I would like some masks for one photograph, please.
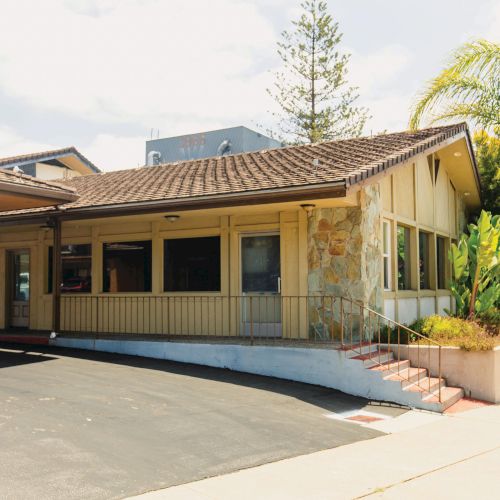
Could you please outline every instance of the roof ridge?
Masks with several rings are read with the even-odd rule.
[[[236,153],[225,155],[218,155],[204,158],[185,160],[179,160],[171,162],[167,162],[151,166],[145,165],[108,171],[102,171],[98,173],[105,175],[142,170],[143,169],[156,169],[181,165],[189,166],[204,161],[213,161],[224,158],[239,157],[243,155],[265,154],[271,152],[282,151],[284,152],[291,149],[297,149],[308,148],[327,145],[336,143],[336,144],[354,141],[365,140],[373,140],[380,137],[398,136],[404,134],[411,135],[436,130],[461,128],[467,126],[465,122],[459,122],[459,123],[434,127],[430,127],[413,131],[409,130],[387,133],[382,133],[371,136],[354,137],[346,139],[339,139],[319,142],[285,146],[274,148],[268,148],[260,150],[247,152]],[[71,181],[78,179],[78,177],[71,179]]]

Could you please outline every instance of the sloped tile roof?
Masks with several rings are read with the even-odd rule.
[[[70,147],[47,151],[14,156],[2,158],[0,158],[0,167],[4,168],[8,166],[23,164],[30,162],[38,162],[49,159],[59,158],[64,156],[73,155],[88,166],[92,170],[97,173],[101,172],[99,168],[97,167],[74,147]]]
[[[48,193],[53,192],[55,198],[62,195],[75,195],[77,190],[73,187],[65,185],[65,186],[51,181],[47,181],[11,171],[0,168],[0,183],[15,186],[22,186],[28,188],[35,188],[42,189]]]
[[[390,167],[401,163],[433,146],[467,130],[467,125],[461,124],[419,130],[303,145],[218,157],[110,172],[72,178],[63,182],[67,186],[75,188],[80,198],[64,205],[66,213],[79,209],[92,209],[96,207],[127,204],[192,199],[268,191],[274,189],[291,189],[301,187],[315,188],[334,183],[340,183],[347,187]],[[34,213],[49,209],[31,209],[23,212]],[[3,212],[0,217],[15,214]]]

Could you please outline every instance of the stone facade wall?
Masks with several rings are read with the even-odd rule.
[[[315,209],[309,218],[308,227],[308,285],[309,295],[323,295],[356,300],[377,310],[381,310],[383,301],[381,284],[382,264],[382,241],[380,217],[381,203],[379,184],[364,187],[359,193],[360,205],[356,207],[340,208]],[[330,337],[336,335],[340,315],[339,301],[331,304],[331,299],[321,300],[319,299],[310,304],[310,334]]]

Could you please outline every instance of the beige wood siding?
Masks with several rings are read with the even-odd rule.
[[[413,164],[397,168],[393,174],[394,178],[393,190],[394,188],[394,210],[399,214],[408,219],[415,220],[415,194],[414,171],[414,166]]]
[[[417,169],[418,193],[417,207],[418,211],[418,221],[422,224],[433,227],[434,223],[434,171],[432,163],[430,167],[427,158],[422,156],[416,163]]]
[[[392,175],[382,177],[379,182],[381,187],[383,206],[383,219],[389,221],[392,229],[391,241],[392,259],[392,277],[393,289],[384,292],[385,311],[398,321],[407,322],[412,318],[435,312],[443,311],[439,304],[450,298],[449,290],[438,289],[437,283],[436,240],[438,236],[446,239],[448,249],[452,239],[456,238],[459,230],[457,222],[464,220],[463,199],[454,187],[451,179],[453,171],[453,161],[438,151],[431,155],[422,154],[405,167],[395,169]],[[396,285],[398,272],[395,228],[399,224],[410,228],[411,248],[411,290],[398,290]],[[418,235],[420,231],[428,234],[430,255],[428,262],[429,289],[420,289]],[[439,160],[439,169],[435,169],[434,160]],[[448,277],[450,268],[449,263],[446,272]],[[391,191],[393,203],[391,207]],[[413,165],[415,170],[412,176]]]
[[[85,220],[63,224],[63,244],[92,243],[92,294],[62,294],[61,329],[118,333],[163,333],[191,335],[239,335],[241,306],[240,298],[228,298],[241,295],[240,271],[240,237],[244,234],[279,232],[281,239],[281,274],[283,295],[307,295],[307,217],[305,211],[296,206],[291,210],[262,212],[262,208],[239,209],[236,215],[215,215],[208,213],[183,214],[175,223],[168,222],[160,215],[125,217],[92,221]],[[211,236],[221,235],[221,292],[195,293],[163,293],[163,239]],[[52,326],[52,296],[47,293],[48,248],[52,245],[52,232],[42,230],[37,226],[0,229],[0,269],[3,277],[0,287],[0,328],[5,327],[5,249],[29,248],[31,252],[30,329],[50,330]],[[152,239],[152,293],[102,293],[102,247],[105,242],[131,241]],[[283,306],[282,321],[283,335],[307,336],[305,300],[302,304],[291,306],[290,301]]]

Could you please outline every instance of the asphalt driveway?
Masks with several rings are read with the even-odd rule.
[[[364,408],[367,401],[324,388],[211,368],[111,354],[43,347],[24,352],[23,347],[11,345],[0,348],[0,498],[27,499],[120,498],[311,452],[331,448],[380,435],[378,431],[326,417],[329,412]]]

